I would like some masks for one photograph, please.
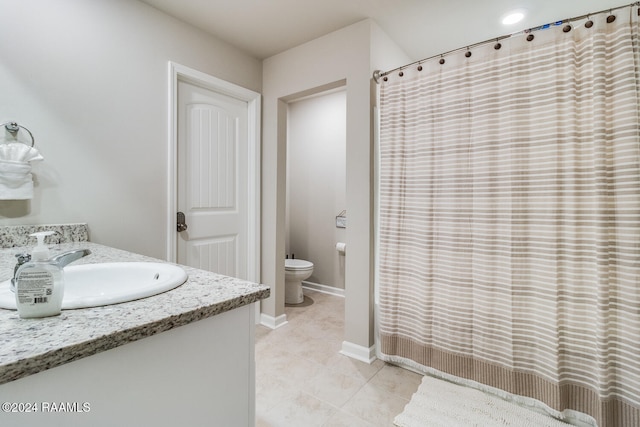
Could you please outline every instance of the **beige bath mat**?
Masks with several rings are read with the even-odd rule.
[[[395,418],[394,424],[399,427],[466,427],[470,426],[487,427],[567,427],[568,424],[509,402],[497,397],[469,387],[458,385],[429,376],[425,376],[420,386],[403,412]]]

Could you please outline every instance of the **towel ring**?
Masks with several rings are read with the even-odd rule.
[[[31,139],[31,147],[34,147],[35,143],[35,139],[33,135],[30,130],[23,126],[15,122],[9,122],[2,124],[9,133],[13,136],[13,137],[17,139],[17,134],[20,129],[21,128],[26,131],[29,135]]]

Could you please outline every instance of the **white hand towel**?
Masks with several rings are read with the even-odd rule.
[[[13,143],[0,144],[0,160],[14,161],[19,162],[27,162],[43,160],[43,158],[37,149],[23,143],[11,142]]]
[[[37,149],[21,143],[11,143],[7,144],[0,144],[0,200],[23,200],[33,198],[33,177],[31,173],[31,166],[29,162],[44,160]]]

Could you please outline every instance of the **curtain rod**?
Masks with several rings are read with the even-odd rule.
[[[373,78],[377,84],[380,78],[388,75],[393,72],[407,68],[413,65],[419,64],[435,58],[442,57],[458,51],[466,50],[490,43],[495,42],[516,36],[550,28],[552,26],[558,26],[564,23],[569,23],[573,21],[577,21],[591,16],[614,11],[628,7],[636,6],[640,6],[640,1],[638,1],[633,3],[603,10],[571,18],[561,20],[535,27],[509,34],[488,39],[484,41],[472,44],[464,47],[458,48],[439,54],[435,55],[383,72],[376,70],[373,73]],[[572,30],[569,27],[565,32]],[[640,15],[640,8],[637,13]]]

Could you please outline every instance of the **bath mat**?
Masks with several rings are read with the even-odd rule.
[[[509,402],[500,398],[469,387],[458,385],[426,375],[402,413],[394,419],[394,425],[401,427],[465,427],[469,426],[488,427],[568,427],[566,423]]]

